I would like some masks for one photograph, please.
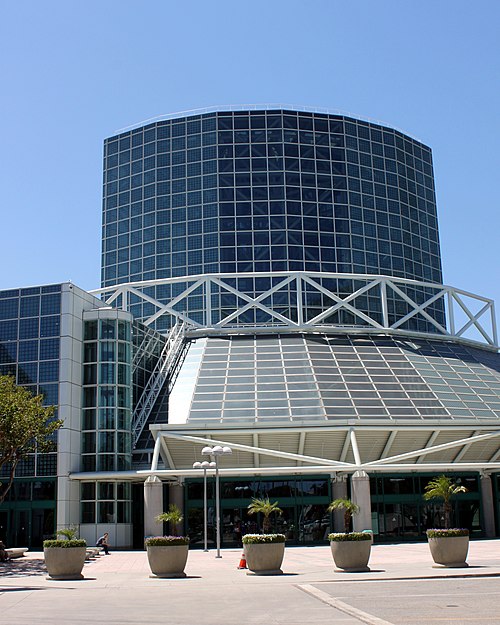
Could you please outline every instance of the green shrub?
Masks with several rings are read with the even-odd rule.
[[[145,539],[145,546],[169,546],[184,545],[188,545],[190,541],[189,537],[179,536],[159,536],[155,537],[149,537]]]
[[[83,539],[61,540],[56,539],[48,540],[43,541],[43,548],[52,548],[57,547],[62,548],[66,548],[87,547],[87,542]]]
[[[358,541],[366,541],[372,539],[371,533],[365,532],[353,532],[349,533],[332,533],[328,535],[329,542],[335,542]]]
[[[450,537],[454,537],[469,536],[469,530],[461,528],[454,528],[452,529],[428,529],[426,532],[428,538]]]
[[[243,544],[259,544],[280,543],[284,543],[286,539],[284,534],[247,534],[242,537]]]

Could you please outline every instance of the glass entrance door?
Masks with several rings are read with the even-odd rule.
[[[13,546],[18,547],[25,547],[30,546],[31,526],[31,508],[14,509],[14,524],[12,529],[13,541]]]

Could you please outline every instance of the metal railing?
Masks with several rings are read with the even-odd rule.
[[[133,446],[135,447],[140,437],[158,397],[166,381],[172,373],[174,369],[181,357],[184,344],[185,324],[179,321],[171,330],[168,335],[167,340],[160,355],[158,362],[149,379],[135,407],[132,418]]]

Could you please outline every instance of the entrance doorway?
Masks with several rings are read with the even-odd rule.
[[[272,532],[285,534],[288,544],[323,544],[330,530],[330,515],[326,510],[331,500],[329,479],[325,477],[296,476],[290,479],[268,478],[243,479],[235,480],[221,479],[221,544],[225,547],[241,546],[241,536],[248,533],[260,533],[262,529],[262,514],[248,515],[248,506],[254,498],[269,498],[271,502],[276,501],[283,513],[271,515]],[[198,548],[203,547],[203,481],[198,479],[186,480],[185,498],[186,524],[192,547]],[[215,543],[215,504],[213,479],[209,479],[207,486],[208,498],[207,503],[208,547],[213,547]]]

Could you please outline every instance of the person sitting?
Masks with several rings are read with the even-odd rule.
[[[100,547],[104,550],[105,554],[105,555],[109,555],[109,549],[108,538],[109,534],[106,532],[97,540],[96,547]]]
[[[9,556],[4,544],[3,541],[0,540],[0,562],[5,562],[9,560]]]

